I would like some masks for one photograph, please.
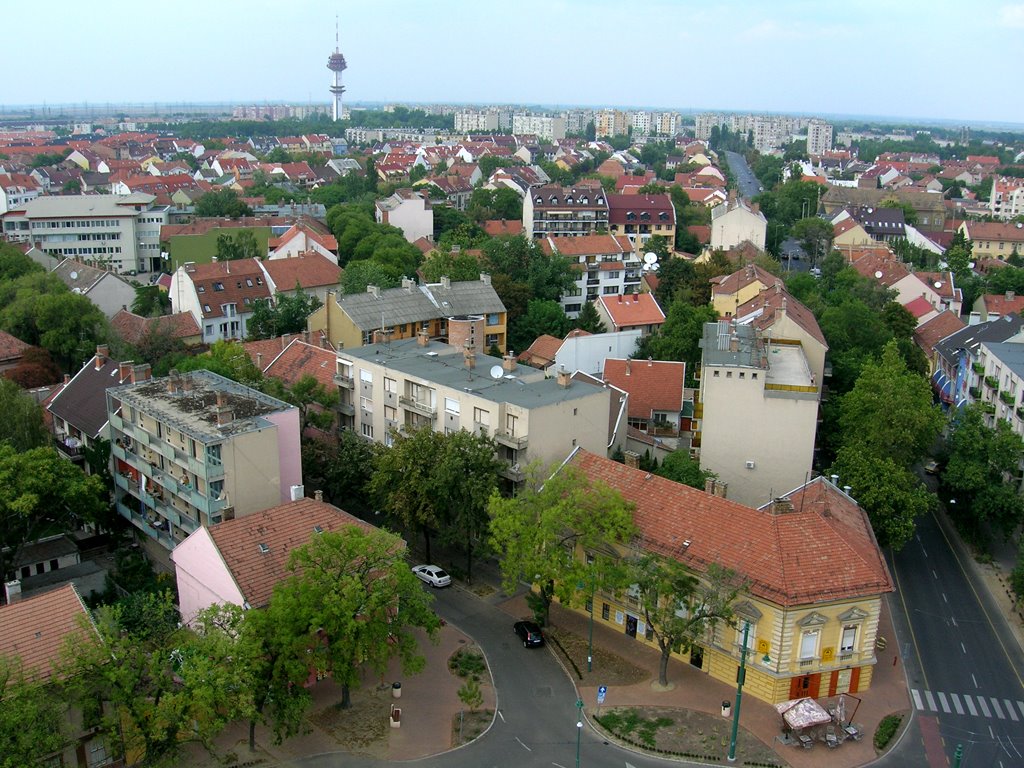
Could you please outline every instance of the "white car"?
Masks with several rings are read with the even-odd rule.
[[[420,579],[433,587],[438,588],[449,586],[451,583],[451,576],[439,566],[426,564],[412,566],[412,572]]]

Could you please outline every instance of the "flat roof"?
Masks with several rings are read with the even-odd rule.
[[[263,417],[268,414],[294,409],[294,406],[206,370],[199,370],[107,389],[109,396],[146,413],[204,443],[218,442],[233,435],[269,427],[271,423]],[[232,420],[221,427],[217,426],[217,394],[222,394],[233,415]],[[172,392],[170,384],[177,378],[177,391]]]
[[[519,365],[511,373],[503,371],[501,377],[493,378],[489,373],[496,368],[501,369],[504,360],[484,354],[475,355],[475,367],[472,371],[465,366],[462,348],[434,341],[422,347],[415,338],[393,342],[373,344],[350,350],[339,351],[338,360],[355,364],[362,361],[370,362],[433,386],[459,390],[496,403],[509,403],[526,408],[538,407],[590,396],[605,389],[576,380],[567,389],[559,385],[556,378],[547,378],[543,371]]]
[[[24,209],[26,218],[106,216],[134,216],[137,212],[131,207],[137,205],[148,206],[156,199],[154,195],[143,193],[134,193],[130,195],[66,195],[40,196],[26,203]]]
[[[749,325],[737,325],[724,320],[705,324],[702,342],[704,364],[712,366],[753,368],[766,371],[765,384],[807,387],[815,386],[816,382],[812,381],[810,368],[802,347],[798,344],[773,342],[760,336],[756,329]]]

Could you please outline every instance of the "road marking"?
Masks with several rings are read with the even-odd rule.
[[[505,720],[505,719],[501,710],[499,708],[498,713],[499,716],[504,724]]]
[[[948,714],[952,712],[948,704],[945,694],[942,692],[938,692],[938,696],[943,712]]]
[[[977,716],[977,710],[974,704],[971,696],[965,694],[964,701],[969,711],[972,716]]]
[[[1012,702],[1009,700],[1003,700],[1006,707],[1007,713],[1012,721],[1018,722],[1019,720],[1014,709]]]
[[[978,695],[977,699],[981,710],[986,718],[991,718],[991,713],[987,704],[984,698]]]
[[[916,708],[920,710],[924,708],[922,702],[920,694],[917,689],[911,689],[911,692]]]
[[[563,766],[560,764],[554,762],[551,764],[557,767],[555,768],[565,768],[565,766]]]
[[[921,671],[921,675],[925,685],[928,686],[927,675],[925,671],[913,626],[901,587],[899,575],[894,563],[892,574],[903,611],[907,621],[907,625],[917,662],[917,668]]]
[[[962,651],[965,655],[967,653],[966,650],[965,646],[963,642],[961,642],[961,645]]]
[[[975,686],[975,688],[979,688],[980,687],[977,682],[975,675],[972,672],[971,677],[973,682]]]
[[[999,719],[1006,719],[999,702],[996,698],[991,698],[992,707],[996,714]]]
[[[1024,701],[1022,701],[1018,700],[1017,703],[1018,707],[1023,715],[1024,715]]]
[[[946,594],[944,593],[942,593],[943,600],[948,604],[948,599]]]
[[[517,737],[515,737],[517,742],[519,742],[522,747],[528,751],[532,752],[532,749],[526,745]]]
[[[995,738],[994,730],[993,729],[991,725],[989,726],[990,736],[991,738]]]
[[[954,628],[958,626],[956,622],[955,616],[951,616],[951,622]]]
[[[931,711],[937,711],[935,701],[931,691],[925,689],[924,693],[928,706]]]
[[[958,695],[951,693],[950,695],[955,709],[958,715],[963,715],[964,711],[962,706]]]
[[[933,578],[937,580],[938,578],[937,572],[933,569]]]

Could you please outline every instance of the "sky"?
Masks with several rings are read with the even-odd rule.
[[[344,76],[347,102],[581,105],[794,113],[808,115],[864,115],[992,123],[1024,123],[1020,64],[1024,50],[1024,2],[982,0],[848,0],[842,3],[817,0],[491,0],[390,0],[386,2],[306,0],[179,0],[169,4],[118,0],[45,0],[0,4],[7,77],[0,81],[0,105],[92,103],[327,102],[331,74],[325,64],[335,45],[335,15],[339,17],[340,47],[349,64]]]

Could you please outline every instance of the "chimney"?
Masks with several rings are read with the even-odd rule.
[[[256,354],[256,365],[259,370],[263,371],[262,361],[263,353],[258,351]]]
[[[1010,301],[1014,300],[1015,296],[1015,292],[1013,291],[1006,291],[1005,295],[1005,299],[1006,301]]]
[[[639,462],[640,454],[634,451],[624,451],[624,461],[625,465],[634,469],[639,469]]]
[[[233,422],[233,407],[229,405],[226,392],[219,390],[216,394],[216,403],[215,410],[218,428]]]
[[[652,356],[649,356],[647,361],[648,367],[653,367],[653,360]]]
[[[739,341],[738,336],[734,330],[730,336],[729,343],[729,347],[730,351],[735,353],[739,351]]]
[[[843,488],[843,492],[847,495],[849,496],[852,490],[852,487],[848,485],[844,485]]]
[[[502,366],[504,371],[508,373],[515,370],[517,366],[516,359],[513,351],[509,350],[503,357],[503,361]]]
[[[411,293],[413,288],[415,285],[415,281],[406,277],[402,277],[402,288],[406,290],[409,293]]]
[[[179,384],[179,373],[177,369],[171,369],[167,381],[167,392],[170,394],[175,394],[178,392]]]
[[[188,371],[181,379],[180,387],[182,392],[191,392],[193,389],[193,383],[192,374]]]
[[[296,501],[300,500],[304,498],[304,485],[299,484],[290,486],[290,501]]]
[[[366,291],[378,299],[380,298],[380,290],[379,286],[372,285],[368,285]]]
[[[445,289],[450,289],[451,285],[450,277],[446,276],[442,276],[440,280],[441,287]]]
[[[464,363],[466,368],[471,371],[475,368],[475,360],[476,354],[474,349],[470,345],[468,340],[464,346],[463,355],[464,353]]]
[[[320,347],[323,349],[330,349],[329,344],[327,336],[325,332],[321,331],[320,334]]]
[[[792,502],[788,499],[780,498],[776,498],[772,500],[770,507],[770,513],[774,516],[776,516],[792,512],[793,508]]]
[[[480,278],[481,282],[485,285],[491,285],[491,276],[486,273],[481,273]]]
[[[310,332],[307,328],[307,330],[303,331],[303,339],[304,343],[309,344],[311,336],[310,337]]]
[[[119,383],[124,384],[130,380],[133,366],[133,361],[121,361],[118,366],[118,377]]]
[[[704,492],[710,495],[715,495],[716,482],[715,478],[711,477],[707,477],[705,481]]]
[[[373,330],[372,339],[372,343],[377,344],[381,344],[386,342],[387,338],[385,331],[381,329]]]
[[[620,293],[617,297],[617,301],[621,304],[622,302],[622,296]]]
[[[16,579],[5,583],[5,587],[6,601],[8,605],[21,601],[21,581]]]
[[[139,383],[150,380],[152,377],[152,373],[150,364],[141,364],[133,366],[131,373],[131,379],[132,383]]]
[[[426,330],[420,330],[417,334],[417,342],[418,346],[423,347],[428,347],[430,340],[430,333]]]
[[[831,474],[830,477],[831,483],[837,487],[838,487],[839,475],[837,474]]]
[[[105,344],[101,345],[97,345],[95,356],[95,370],[101,370],[109,356],[109,346]]]
[[[751,211],[755,214],[759,212],[759,203],[754,201],[751,205]]]
[[[560,387],[567,390],[571,385],[571,374],[562,367],[557,373],[557,382]]]
[[[319,489],[314,491],[314,497],[315,501],[319,502],[323,502],[323,491]]]

